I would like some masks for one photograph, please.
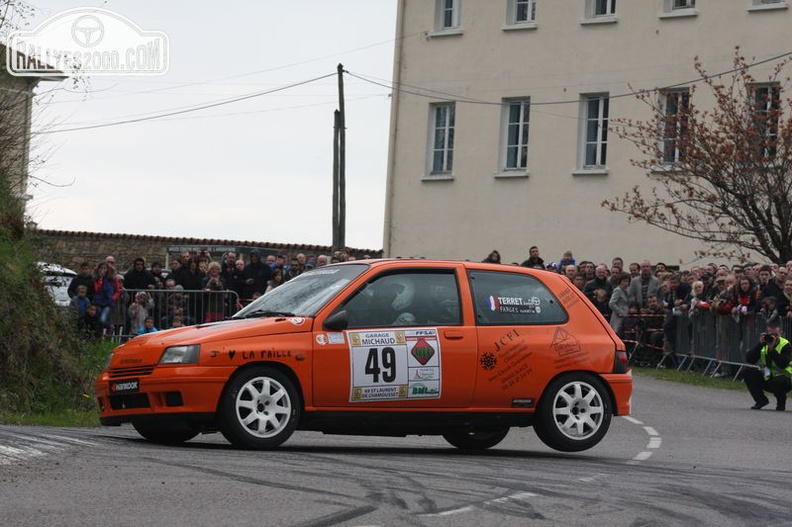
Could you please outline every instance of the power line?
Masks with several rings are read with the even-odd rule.
[[[303,85],[337,75],[336,72],[269,90],[254,93],[232,98],[166,112],[117,121],[76,127],[35,132],[35,135],[47,135],[57,133],[103,128],[128,124],[136,123],[184,114],[226,105],[270,94]]]
[[[356,74],[345,70],[346,73],[360,80],[395,91],[448,102],[458,102],[483,105],[504,106],[503,102],[488,101],[403,83],[396,83],[386,84],[387,80]],[[698,83],[708,79],[737,72],[744,68],[737,67],[678,83],[657,88],[638,90],[612,95],[608,95],[610,99],[614,99],[634,96],[640,93],[652,92],[677,88]],[[766,59],[748,64],[745,68],[750,68],[792,56],[792,51],[788,51]],[[531,106],[544,106],[570,104],[579,104],[579,99],[531,102]]]

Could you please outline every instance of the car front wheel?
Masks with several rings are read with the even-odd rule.
[[[611,402],[607,390],[601,381],[592,375],[584,373],[570,373],[555,379],[547,388],[537,408],[534,424],[534,428],[539,438],[548,446],[556,450],[567,452],[576,452],[590,449],[601,441],[609,427],[612,415]]]
[[[241,373],[230,381],[223,394],[219,407],[219,416],[222,434],[234,445],[253,449],[269,449],[277,447],[288,439],[296,428],[300,415],[300,402],[298,393],[293,383],[288,376],[275,369],[267,367],[255,367]]]
[[[482,450],[490,448],[498,444],[505,438],[509,431],[507,426],[502,428],[472,430],[461,430],[450,432],[443,434],[443,438],[453,446],[466,450]]]

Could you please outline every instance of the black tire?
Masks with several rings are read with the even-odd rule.
[[[481,429],[473,430],[457,430],[443,434],[443,438],[454,447],[465,450],[482,450],[490,448],[498,444],[505,438],[509,431],[507,426],[502,428]]]
[[[221,431],[225,438],[235,446],[263,450],[275,448],[283,443],[291,436],[299,421],[301,410],[300,398],[294,384],[288,376],[273,368],[262,366],[249,369],[234,377],[226,387],[219,403],[218,416]]]
[[[171,423],[163,423],[148,421],[137,421],[132,423],[134,428],[141,436],[150,441],[158,444],[173,445],[180,444],[189,440],[198,435],[199,431],[184,423],[179,422]]]
[[[586,373],[570,373],[561,376],[551,382],[542,396],[535,415],[534,428],[541,441],[551,448],[565,452],[578,452],[592,448],[601,441],[609,428],[612,416],[611,400],[607,389],[597,377]]]

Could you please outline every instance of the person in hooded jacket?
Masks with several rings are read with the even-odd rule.
[[[245,267],[244,274],[245,281],[244,298],[249,299],[253,297],[255,293],[264,294],[267,288],[269,281],[272,276],[272,268],[261,260],[260,251],[255,248],[250,254],[250,263]]]

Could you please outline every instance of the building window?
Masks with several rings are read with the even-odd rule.
[[[606,165],[607,153],[607,141],[609,98],[607,94],[587,95],[583,97],[582,104],[583,143],[582,162],[584,168],[601,168]]]
[[[663,113],[663,132],[662,159],[664,163],[674,163],[679,161],[683,158],[683,153],[679,143],[680,139],[687,130],[688,119],[687,115],[690,103],[690,93],[686,90],[662,92],[661,106]]]
[[[751,87],[752,119],[753,123],[752,132],[756,134],[754,140],[757,146],[756,153],[763,158],[774,158],[776,154],[780,111],[780,95],[781,89],[779,85],[756,85]]]
[[[536,7],[536,0],[510,0],[509,7],[510,14],[509,19],[510,23],[515,24],[527,23],[535,21]]]
[[[615,16],[616,0],[587,0],[586,5],[586,14],[588,18],[607,16]]]
[[[461,25],[460,6],[461,0],[436,0],[436,29],[440,31],[459,28]]]
[[[682,9],[691,9],[695,8],[695,0],[666,0],[666,10],[670,11]]]
[[[750,12],[770,10],[778,10],[787,9],[788,5],[787,0],[752,0],[750,4],[746,9]]]
[[[528,148],[530,113],[530,98],[520,100],[512,100],[504,102],[505,146],[505,155],[504,166],[505,170],[527,170],[528,162]]]
[[[436,174],[451,173],[453,168],[454,129],[455,125],[455,103],[444,103],[431,106],[432,118],[432,139],[431,152],[432,164],[431,173]]]

